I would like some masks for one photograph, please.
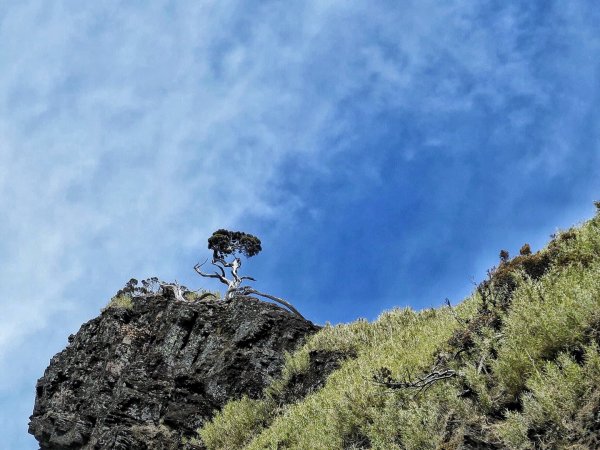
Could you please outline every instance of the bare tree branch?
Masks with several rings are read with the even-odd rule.
[[[203,264],[198,264],[194,265],[194,270],[200,275],[203,277],[219,279],[222,283],[227,285],[230,286],[230,281],[223,275],[217,273],[211,274],[203,273],[200,269]]]
[[[216,267],[218,268],[221,273],[222,277],[226,278],[226,276],[224,268],[217,264],[213,262],[212,264]]]
[[[234,293],[235,297],[235,294],[244,295],[248,295],[253,294],[265,297],[270,299],[288,308],[292,312],[302,319],[306,320],[300,313],[298,310],[293,307],[290,303],[285,300],[268,294],[262,293],[252,288],[248,287],[244,287],[237,289]]]
[[[213,258],[212,260],[212,264],[217,265],[217,264],[221,264],[224,267],[231,267],[233,266],[233,262],[227,262],[225,259],[221,258]]]
[[[418,393],[425,391],[435,382],[457,376],[457,372],[451,369],[435,370],[417,379],[413,379],[410,373],[407,373],[403,380],[397,380],[391,377],[391,372],[386,368],[382,368],[379,372],[373,376],[373,381],[378,384],[393,389],[416,389]]]
[[[183,296],[182,289],[180,285],[176,282],[174,283],[166,283],[162,282],[161,284],[160,282],[160,287],[163,292],[170,291],[172,292],[175,299],[179,301],[185,301],[185,298]]]
[[[235,255],[241,254],[250,257],[255,255],[261,251],[261,242],[257,237],[247,233],[231,231],[223,229],[219,229],[208,239],[209,249],[213,250],[212,264],[218,268],[220,273],[209,274],[202,272],[201,268],[206,262],[194,265],[194,269],[201,277],[214,278],[219,279],[222,283],[228,286],[224,299],[230,299],[236,296],[241,295],[255,294],[269,299],[286,307],[293,313],[304,320],[306,320],[290,303],[283,299],[268,294],[262,293],[248,286],[241,286],[244,280],[256,281],[255,278],[248,276],[241,276],[237,273],[242,264],[241,259]],[[225,268],[229,269],[232,279],[227,278],[225,272]],[[233,260],[229,262],[224,258],[233,256]]]

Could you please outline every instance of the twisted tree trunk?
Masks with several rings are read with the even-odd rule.
[[[212,264],[219,269],[219,272],[214,272],[213,274],[205,273],[200,270],[203,264],[198,263],[194,266],[194,270],[203,277],[216,278],[228,287],[227,291],[225,295],[225,299],[231,299],[238,295],[246,295],[253,294],[265,297],[278,303],[284,306],[300,318],[306,320],[290,303],[285,300],[268,294],[262,293],[250,287],[246,286],[240,287],[241,283],[245,280],[257,281],[253,278],[248,276],[239,276],[238,271],[241,266],[241,259],[235,258],[232,262],[228,262],[221,258],[213,258]],[[224,267],[230,268],[233,279],[228,279],[225,275]]]

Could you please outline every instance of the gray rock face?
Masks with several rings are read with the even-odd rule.
[[[279,307],[250,298],[240,298],[229,301],[180,302],[158,296],[133,299],[133,309],[107,309],[98,317],[83,325],[78,333],[69,337],[69,346],[51,359],[49,366],[36,385],[36,399],[33,414],[30,418],[29,432],[35,436],[43,450],[98,449],[164,449],[199,448],[187,443],[187,438],[229,400],[245,394],[257,399],[268,382],[281,371],[285,351],[291,351],[300,345],[306,336],[317,331],[318,327],[293,315]]]

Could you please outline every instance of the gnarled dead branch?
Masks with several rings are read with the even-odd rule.
[[[373,381],[378,384],[391,389],[416,389],[418,394],[419,393],[426,390],[437,381],[439,381],[457,376],[457,371],[450,369],[434,370],[418,378],[413,378],[410,373],[407,372],[406,376],[401,380],[394,379],[391,375],[391,371],[386,368],[381,368],[373,377]]]
[[[291,304],[283,299],[267,294],[258,291],[248,286],[241,286],[245,280],[257,281],[252,277],[248,276],[240,276],[238,272],[242,264],[241,260],[237,255],[244,255],[251,258],[262,250],[261,243],[257,237],[247,233],[236,231],[231,231],[223,229],[218,229],[208,240],[208,248],[213,251],[213,255],[211,263],[218,268],[218,272],[210,273],[206,273],[201,270],[203,266],[207,261],[206,259],[203,264],[198,263],[194,266],[194,270],[202,277],[213,278],[217,279],[228,287],[225,295],[225,299],[231,299],[237,296],[241,296],[253,294],[267,298],[284,306],[300,318],[305,319]],[[231,274],[231,278],[226,277],[225,268],[229,269]],[[225,257],[234,257],[229,262]]]
[[[262,293],[252,288],[248,287],[242,287],[237,289],[233,293],[232,297],[239,296],[243,296],[252,294],[262,296],[269,299],[274,301],[286,307],[295,314],[302,319],[306,320],[297,309],[294,308],[290,303],[285,300],[268,294]]]
[[[177,282],[173,283],[168,283],[160,282],[160,289],[163,295],[171,296],[179,301],[185,301],[183,294],[185,291]]]

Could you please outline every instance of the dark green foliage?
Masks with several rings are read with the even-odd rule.
[[[477,338],[481,336],[483,330],[488,329],[499,329],[501,324],[500,318],[498,312],[488,309],[479,309],[475,315],[465,321],[464,326],[457,328],[449,339],[448,344],[452,352],[458,353],[471,350],[474,346]]]
[[[520,250],[520,255],[510,260],[507,250],[502,250],[500,253],[501,262],[499,266],[491,269],[488,273],[488,278],[479,285],[477,289],[482,298],[482,306],[484,310],[489,306],[495,307],[498,306],[505,310],[509,306],[512,293],[517,287],[519,283],[518,280],[523,274],[535,280],[541,278],[548,270],[552,263],[560,262],[559,257],[558,247],[554,249],[550,246],[548,250],[532,253],[529,244],[525,244]]]
[[[371,449],[372,447],[369,437],[362,432],[358,426],[354,426],[344,435],[342,445],[344,449],[357,449],[355,450]]]
[[[521,266],[528,276],[535,280],[539,279],[548,269],[552,261],[552,254],[548,252],[544,253],[540,253],[525,255],[515,258],[514,266]]]
[[[574,241],[578,240],[578,235],[574,229],[570,229],[553,236],[553,240],[549,243],[548,248],[549,253],[555,258],[555,264],[561,266],[567,266],[573,264],[588,266],[600,253],[600,248],[597,247],[591,251],[580,252]],[[576,251],[561,251],[561,247],[573,247]],[[585,243],[581,243],[581,247],[585,247]]]
[[[118,291],[115,295],[115,297],[124,296],[128,296],[132,298],[139,297],[149,297],[161,295],[164,295],[163,285],[169,285],[156,277],[152,277],[141,281],[141,282],[134,278],[130,279],[123,288]],[[186,286],[180,285],[179,287],[182,293],[192,293]]]
[[[238,231],[231,231],[223,229],[219,229],[212,234],[208,241],[208,248],[213,251],[213,260],[223,259],[229,255],[242,254],[247,257],[251,257],[256,255],[262,250],[260,239],[253,235]]]
[[[523,274],[534,280],[540,279],[548,270],[551,264],[557,260],[558,250],[546,250],[532,254],[530,246],[526,244],[520,249],[520,255],[511,260],[506,250],[500,251],[501,264],[489,270],[487,279],[477,285],[477,291],[481,300],[477,313],[471,318],[466,321],[465,326],[460,328],[455,331],[449,342],[451,348],[461,351],[468,350],[473,346],[475,341],[485,329],[498,330],[502,327],[502,314],[507,311],[510,306],[513,293],[519,285],[519,281]]]
[[[590,318],[590,322],[588,327],[586,328],[585,333],[586,340],[590,342],[595,342],[600,348],[600,311],[597,311],[595,315]]]
[[[158,293],[161,283],[157,277],[154,277],[141,281],[142,286],[138,286],[138,280],[134,278],[130,279],[125,285],[125,286],[116,293],[116,296],[124,295],[128,295],[132,297],[152,295]]]
[[[166,283],[160,280],[156,277],[152,277],[141,281],[132,278],[120,289],[116,293],[113,298],[123,298],[128,297],[129,299],[137,297],[145,297],[164,296],[169,297],[173,295],[172,289],[167,288],[170,286],[177,286],[182,295],[186,300],[191,301],[201,300],[210,296],[215,297],[218,296],[208,291],[197,292],[191,291],[185,286],[174,283]]]

